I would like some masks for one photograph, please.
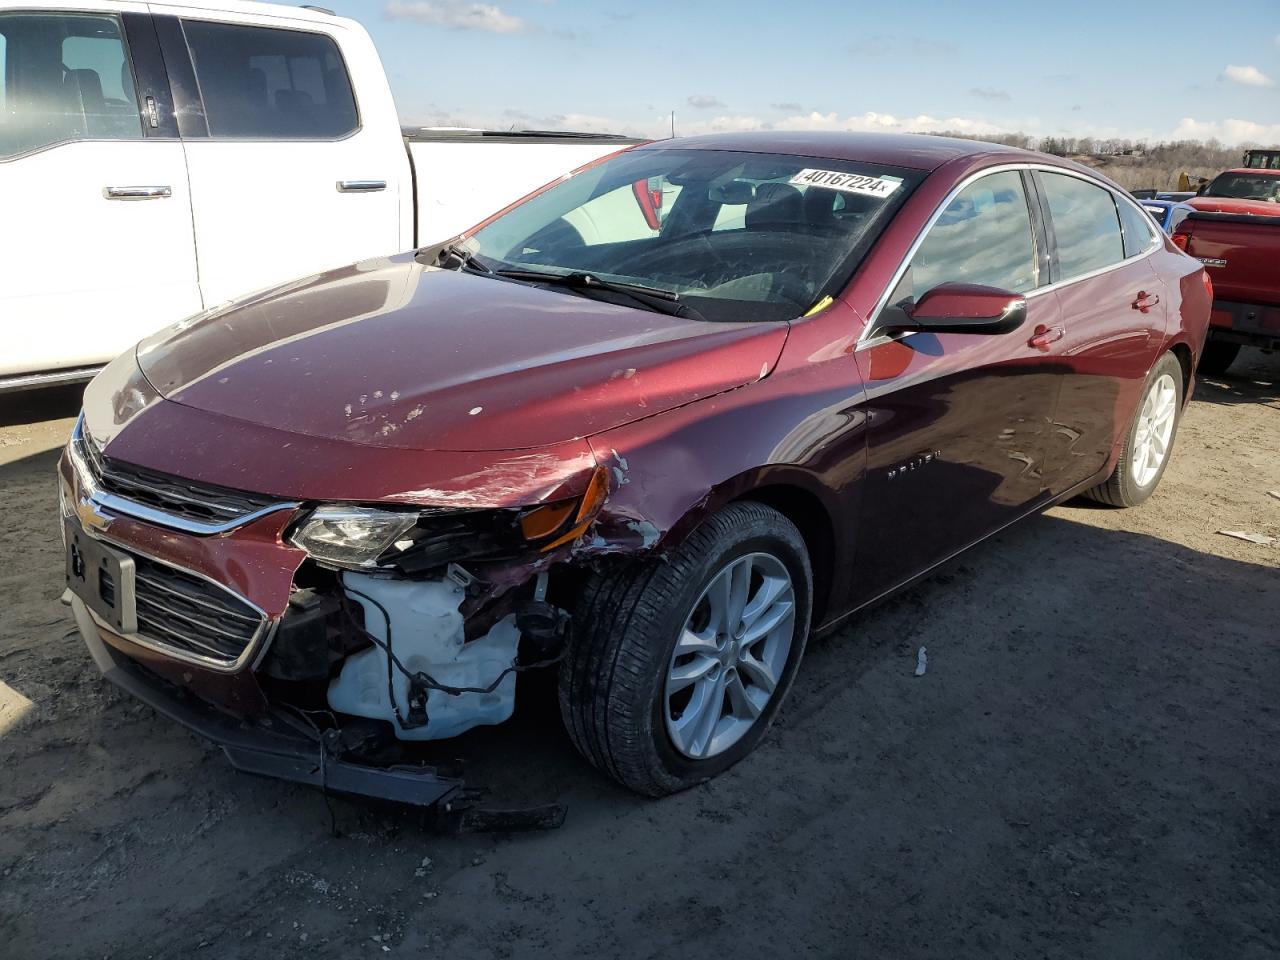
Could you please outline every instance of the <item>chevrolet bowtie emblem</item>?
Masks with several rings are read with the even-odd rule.
[[[112,523],[113,518],[99,512],[95,503],[88,499],[79,499],[76,512],[81,524],[86,530],[100,533],[106,531]]]

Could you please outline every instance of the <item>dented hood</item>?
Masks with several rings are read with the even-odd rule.
[[[405,449],[471,451],[532,448],[583,437],[763,378],[774,365],[786,336],[786,323],[710,324],[592,300],[573,294],[425,266],[408,254],[362,263],[289,284],[179,323],[138,345],[138,362],[149,382],[168,400],[199,410],[297,434]]]

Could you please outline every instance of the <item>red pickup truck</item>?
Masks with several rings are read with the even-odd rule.
[[[1235,359],[1242,345],[1253,345],[1268,351],[1280,349],[1280,170],[1236,169],[1219,174],[1200,196],[1186,202],[1195,209],[1175,230],[1173,243],[1204,264],[1215,289],[1210,333],[1198,370],[1209,375],[1223,374]]]

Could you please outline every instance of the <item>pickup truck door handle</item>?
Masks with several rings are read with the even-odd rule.
[[[1140,291],[1137,295],[1136,299],[1132,302],[1131,307],[1143,313],[1147,313],[1153,307],[1160,303],[1160,299],[1158,295]]]
[[[109,200],[146,200],[172,197],[171,186],[109,186],[104,188],[103,193],[105,198]]]
[[[363,193],[384,191],[387,187],[387,182],[383,180],[349,180],[336,182],[337,190],[342,193]]]
[[[1066,330],[1061,326],[1047,326],[1040,324],[1035,329],[1033,335],[1028,342],[1030,346],[1040,349],[1047,349],[1050,344],[1063,338]]]

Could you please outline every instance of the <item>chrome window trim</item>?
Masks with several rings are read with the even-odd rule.
[[[71,439],[67,446],[67,454],[83,488],[88,494],[87,501],[93,505],[113,514],[126,516],[164,527],[199,536],[223,534],[281,510],[295,510],[302,505],[297,501],[284,501],[273,504],[231,520],[215,524],[189,520],[101,490],[79,451],[79,445],[82,440],[84,419],[82,414],[74,427]]]
[[[127,544],[79,525],[86,535],[128,553],[143,557],[152,562],[181,572],[206,582],[226,594],[243,603],[259,614],[260,621],[252,637],[246,642],[243,652],[233,661],[192,653],[138,633],[118,633],[85,603],[85,608],[93,622],[101,629],[172,659],[194,664],[213,671],[228,674],[238,672],[248,664],[255,667],[269,647],[280,622],[280,618],[272,618],[258,605],[236,591],[206,575],[168,560],[157,557],[131,544]],[[62,520],[76,520],[74,509],[70,514],[63,512]]]
[[[879,317],[929,232],[948,207],[962,191],[975,182],[991,174],[1014,171],[1028,171],[1054,173],[1074,177],[1105,190],[1111,194],[1115,202],[1124,201],[1136,206],[1133,201],[1113,187],[1085,173],[1049,164],[1033,162],[1022,162],[990,166],[974,172],[962,180],[945,196],[916,236],[873,309],[854,348],[855,352],[912,335],[912,330],[897,335],[877,333]],[[1102,275],[1151,255],[1162,242],[1158,233],[1152,233],[1152,244],[1139,253],[1096,270],[1037,287],[1024,295],[1028,300],[1078,282]],[[1122,229],[1117,215],[1118,227]],[[1140,210],[1144,217],[1149,215]]]

